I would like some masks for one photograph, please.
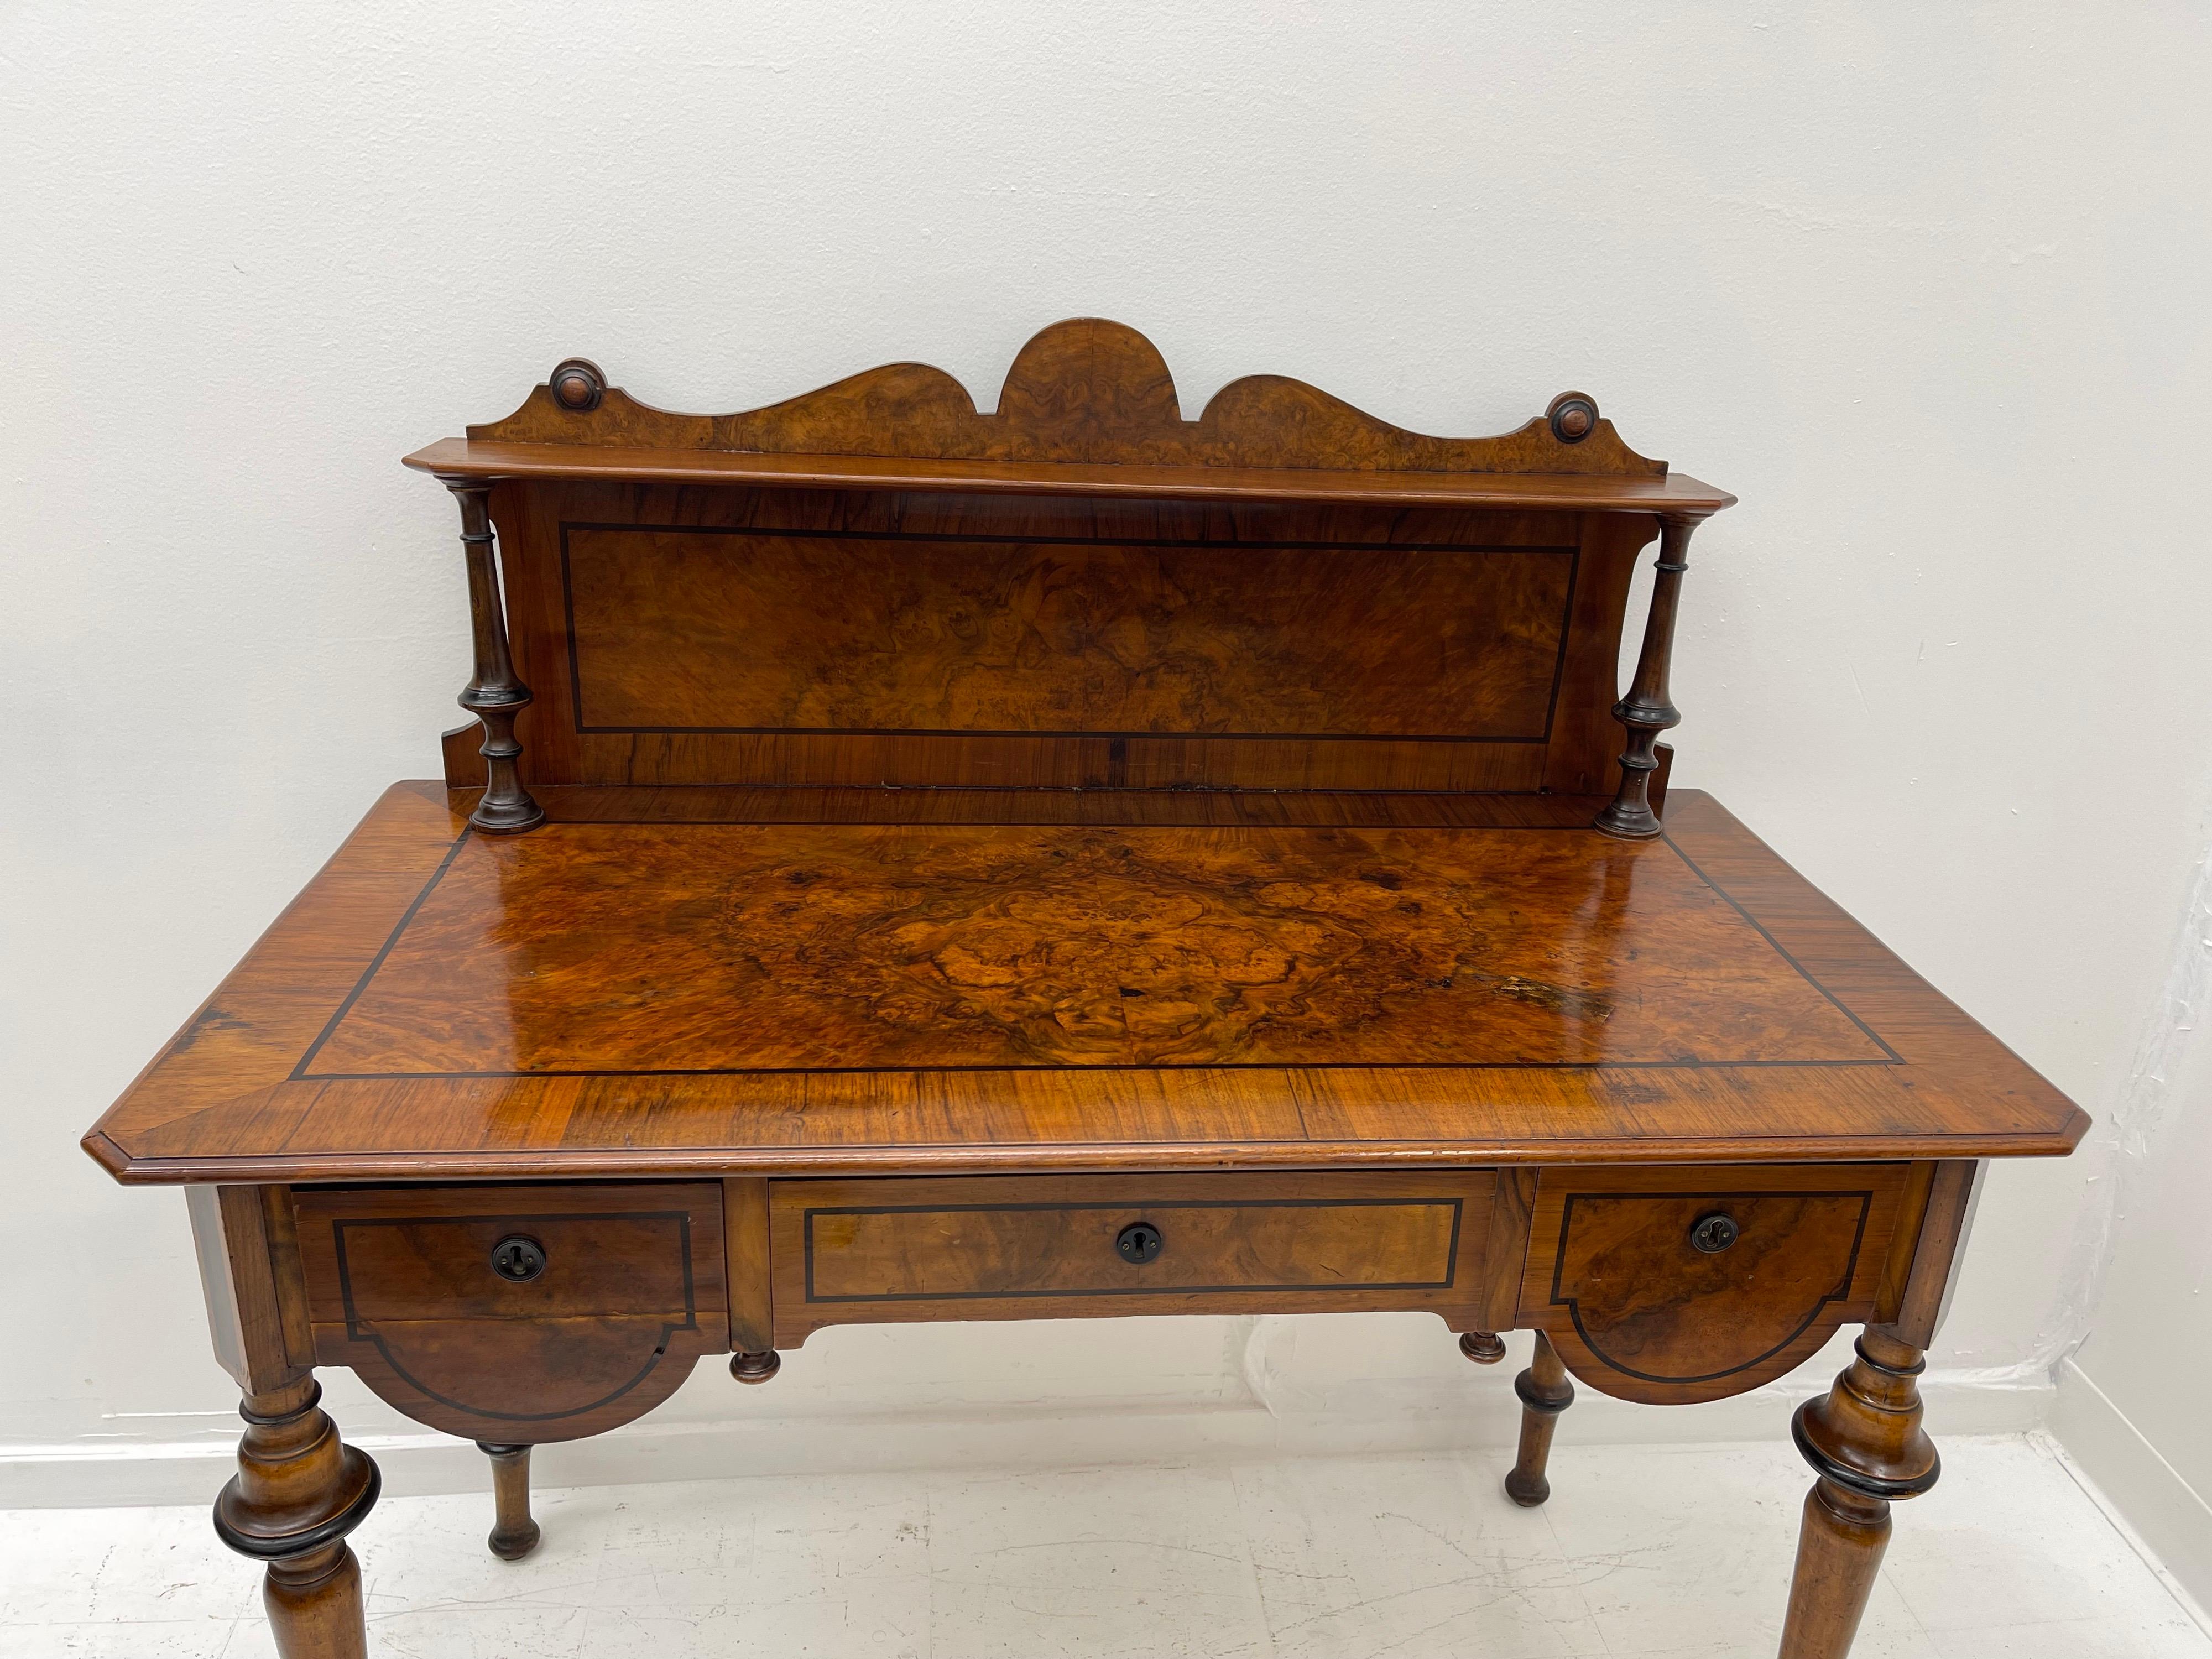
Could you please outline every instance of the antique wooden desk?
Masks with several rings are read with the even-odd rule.
[[[84,1144],[122,1182],[188,1184],[218,1356],[245,1391],[240,1471],[216,1506],[223,1540],[267,1563],[266,1605],[291,1659],[364,1653],[359,1571],[346,1540],[375,1502],[378,1473],[319,1410],[314,1366],[348,1366],[410,1419],[481,1442],[494,1462],[499,1553],[529,1550],[528,1448],[608,1430],[651,1410],[709,1353],[757,1383],[815,1329],[835,1322],[1361,1310],[1432,1311],[1478,1363],[1534,1329],[1513,1498],[1536,1504],[1568,1380],[1651,1404],[1713,1400],[1780,1376],[1845,1323],[1864,1325],[1855,1362],[1794,1424],[1814,1474],[1781,1650],[1831,1659],[1848,1648],[1899,1499],[1936,1478],[1915,1387],[1986,1158],[2069,1152],[2086,1118],[1705,796],[1667,792],[1668,665],[1692,529],[1733,498],[1632,453],[1581,393],[1504,437],[1446,441],[1400,431],[1295,380],[1241,380],[1187,422],[1158,352],[1118,325],[1070,321],[1027,345],[989,416],[938,370],[895,365],[750,415],[686,417],[644,408],[572,360],[507,418],[408,457],[459,499],[477,659],[440,783],[397,784]],[[1632,688],[1616,702],[1615,670],[1634,561],[1656,537],[1658,573]]]

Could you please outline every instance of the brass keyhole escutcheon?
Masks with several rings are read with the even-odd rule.
[[[504,1279],[516,1283],[525,1283],[535,1279],[545,1271],[547,1258],[544,1247],[536,1240],[525,1236],[516,1235],[501,1239],[491,1251],[490,1264],[495,1273]]]
[[[1150,1223],[1138,1222],[1121,1229],[1115,1240],[1116,1251],[1125,1259],[1133,1264],[1142,1265],[1156,1259],[1164,1247],[1164,1238],[1159,1230]]]

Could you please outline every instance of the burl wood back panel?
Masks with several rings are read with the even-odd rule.
[[[538,699],[520,726],[529,782],[1539,790],[1601,793],[1613,784],[1619,634],[1635,552],[1656,532],[1650,514],[1247,502],[636,484],[559,477],[508,479],[493,496],[520,670]],[[1250,461],[1295,466],[1399,465],[1665,474],[1601,428],[1579,445],[1559,443],[1540,423],[1498,440],[1431,440],[1401,432],[1294,382],[1261,378],[1224,392],[1200,422],[1183,422],[1158,354],[1133,331],[1088,322],[1047,331],[1018,359],[995,416],[978,416],[947,376],[904,365],[744,418],[660,416],[611,392],[587,421],[536,398],[483,436],[779,447],[805,441],[847,452]]]
[[[507,483],[495,494],[520,669],[538,699],[524,718],[525,773],[532,782],[1602,790],[1621,737],[1611,716],[1623,605],[1635,556],[1655,521],[1635,515],[1388,511],[1353,507],[1207,507],[986,496],[683,489],[553,481]]]

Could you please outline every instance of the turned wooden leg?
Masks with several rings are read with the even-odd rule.
[[[263,1596],[281,1659],[367,1659],[359,1565],[343,1539],[374,1506],[381,1486],[379,1470],[365,1453],[343,1444],[334,1425],[319,1408],[320,1388],[310,1376],[277,1389],[246,1396],[240,1413],[247,1425],[238,1455],[240,1470],[216,1502],[214,1519],[216,1534],[230,1548],[268,1564]]]
[[[1571,1404],[1575,1392],[1559,1355],[1543,1332],[1536,1334],[1531,1366],[1516,1376],[1514,1389],[1524,1405],[1516,1464],[1504,1479],[1504,1489],[1514,1502],[1527,1508],[1540,1505],[1548,1498],[1550,1490],[1546,1470],[1558,1416]]]
[[[1891,1532],[1891,1501],[1923,1493],[1936,1482],[1941,1467],[1935,1447],[1922,1430],[1917,1379],[1925,1364],[1920,1350],[1883,1331],[1869,1328],[1856,1344],[1856,1359],[1838,1376],[1828,1395],[1801,1406],[1793,1420],[1793,1438],[1819,1477],[1804,1505],[1800,1542],[1779,1659],[1844,1659],[1854,1638]]]
[[[529,1554],[540,1540],[542,1531],[531,1515],[529,1487],[530,1445],[496,1445],[479,1441],[477,1448],[488,1456],[492,1467],[495,1507],[495,1523],[487,1540],[490,1551],[503,1560],[518,1560]]]
[[[732,1356],[730,1366],[732,1375],[738,1381],[750,1385],[767,1382],[779,1372],[781,1365],[781,1355],[772,1349],[755,1352],[740,1352]]]

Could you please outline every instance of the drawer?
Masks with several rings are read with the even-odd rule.
[[[1030,1319],[1139,1314],[1427,1309],[1467,1328],[1483,1297],[1481,1268],[1496,1179],[1494,1170],[1394,1174],[1109,1176],[772,1182],[769,1201],[777,1346],[792,1347],[823,1324],[957,1319]]]
[[[295,1189],[294,1205],[318,1362],[352,1366],[383,1399],[416,1419],[468,1437],[517,1443],[574,1437],[630,1420],[674,1391],[699,1355],[727,1346],[721,1193],[718,1183],[582,1183],[555,1185]]]
[[[1843,1324],[1872,1316],[1908,1173],[1902,1164],[1818,1166],[1708,1166],[1661,1170],[1604,1168],[1545,1170],[1539,1178],[1521,1306],[1522,1322],[1547,1329],[1571,1370],[1601,1391],[1630,1399],[1664,1402],[1717,1398],[1759,1386],[1801,1364]]]

